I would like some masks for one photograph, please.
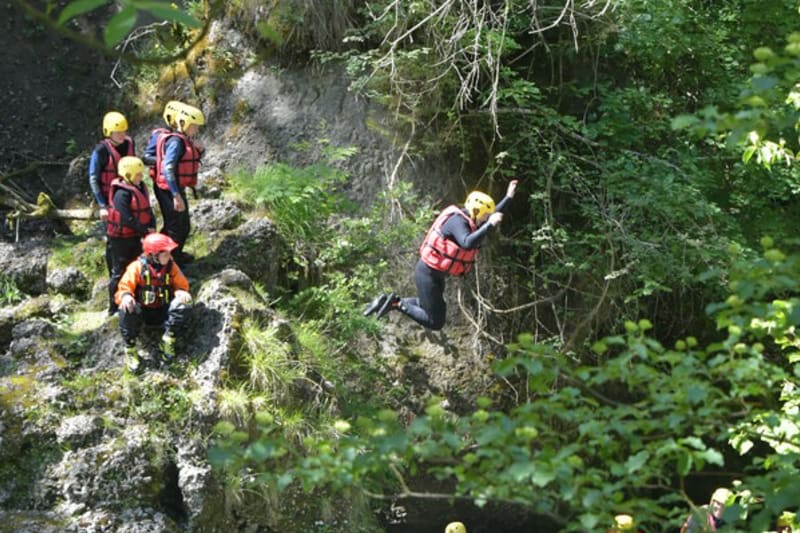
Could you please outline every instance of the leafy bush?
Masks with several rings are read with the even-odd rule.
[[[498,399],[480,398],[472,412],[460,416],[445,410],[437,398],[408,425],[393,410],[362,411],[351,419],[334,421],[328,430],[307,436],[303,455],[293,455],[274,416],[256,417],[257,438],[242,449],[221,434],[213,454],[214,464],[257,469],[265,482],[282,488],[296,481],[307,490],[323,487],[333,491],[359,489],[372,494],[410,496],[416,493],[408,480],[418,472],[454,482],[453,492],[439,497],[468,496],[479,506],[492,501],[511,503],[554,518],[564,531],[597,531],[621,508],[636,515],[645,530],[660,530],[666,522],[678,526],[692,504],[683,487],[702,497],[708,497],[690,488],[707,477],[712,484],[730,486],[738,495],[737,504],[726,515],[739,531],[762,532],[786,506],[800,498],[798,462],[800,428],[796,413],[800,395],[800,344],[795,331],[800,322],[800,299],[795,294],[795,281],[800,274],[800,253],[785,255],[766,240],[762,258],[737,260],[731,271],[730,297],[709,309],[720,328],[719,340],[703,346],[693,337],[677,339],[671,349],[650,336],[656,328],[649,320],[627,321],[623,331],[594,343],[595,363],[584,365],[525,334],[509,347],[509,356],[494,363]]]

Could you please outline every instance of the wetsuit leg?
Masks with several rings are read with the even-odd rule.
[[[122,309],[119,309],[119,325],[121,334],[126,344],[130,346],[134,344],[137,337],[138,337],[142,323],[142,309],[138,302],[135,306],[133,311],[129,313]]]
[[[415,268],[414,279],[418,294],[417,298],[406,298],[401,300],[399,310],[421,325],[429,329],[436,330],[442,329],[446,320],[446,304],[444,297],[446,274],[432,269],[419,260]]]
[[[173,238],[179,245],[178,251],[178,256],[182,255],[184,245],[190,233],[190,217],[189,204],[186,189],[184,188],[180,190],[180,194],[183,200],[185,208],[184,211],[177,213],[176,221],[175,234]]]
[[[143,322],[149,326],[160,326],[166,322],[168,315],[167,311],[168,307],[166,306],[160,306],[162,307],[148,308],[143,308],[142,316]]]
[[[178,303],[173,299],[168,308],[166,319],[164,323],[164,330],[171,332],[174,334],[179,334],[183,328],[191,312],[192,306],[189,304]]]
[[[177,240],[178,214],[174,208],[172,196],[169,191],[156,186],[154,190],[162,214],[163,222],[162,228],[160,232],[169,236],[175,241],[181,243]]]

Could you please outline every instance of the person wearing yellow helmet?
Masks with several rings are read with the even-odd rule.
[[[364,316],[375,314],[380,318],[393,310],[398,310],[426,328],[433,330],[443,329],[446,319],[446,305],[444,293],[447,276],[463,276],[469,273],[484,239],[491,229],[499,225],[503,217],[502,211],[515,194],[518,181],[513,179],[509,184],[504,198],[497,206],[490,196],[479,191],[469,193],[463,208],[452,204],[440,213],[429,230],[419,250],[420,256],[414,271],[414,279],[417,290],[417,297],[401,298],[394,293],[380,295],[372,301],[364,312]]]
[[[777,519],[776,529],[776,533],[793,533],[795,524],[795,520],[796,516],[795,513],[788,511],[784,511]]]
[[[643,533],[642,531],[636,528],[634,518],[628,514],[618,514],[614,516],[614,527],[607,533]]]
[[[173,132],[177,126],[178,112],[184,104],[176,100],[170,100],[165,106],[163,112],[163,116],[165,127],[159,127],[152,130],[149,140],[142,156],[142,160],[149,168],[149,175],[154,181],[156,177],[156,150],[158,139],[164,134]]]
[[[156,145],[156,164],[155,192],[163,218],[163,227],[161,231],[174,239],[180,245],[174,253],[175,260],[183,267],[193,258],[182,250],[190,231],[190,218],[185,188],[193,188],[197,185],[199,163],[204,150],[204,145],[195,139],[200,127],[205,125],[205,118],[201,110],[185,103],[177,107],[174,131],[163,134],[158,138]]]
[[[102,126],[104,138],[95,146],[90,157],[89,166],[89,184],[91,192],[99,207],[99,214],[102,221],[106,223],[108,215],[108,197],[111,182],[117,177],[117,166],[122,156],[135,156],[135,147],[133,139],[127,135],[128,123],[124,115],[116,111],[110,111],[103,116]]]
[[[447,525],[445,529],[445,533],[467,533],[466,526],[461,522],[452,522]]]
[[[143,181],[145,166],[140,158],[126,155],[120,159],[118,166],[118,177],[111,183],[108,202],[109,208],[106,229],[107,236],[106,245],[106,256],[110,259],[109,272],[109,315],[118,312],[115,297],[117,286],[126,266],[142,253],[141,238],[155,230],[155,218],[150,205],[149,192]]]
[[[716,489],[712,494],[708,505],[703,505],[688,515],[679,533],[696,533],[712,531],[716,531],[725,523],[723,515],[726,507],[731,504],[734,497],[734,493],[728,489],[722,487]]]

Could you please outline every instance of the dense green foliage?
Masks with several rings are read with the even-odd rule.
[[[749,517],[749,531],[762,531],[780,511],[800,497],[800,485],[796,484],[800,431],[797,408],[800,397],[795,381],[800,360],[794,328],[800,299],[791,296],[800,265],[800,254],[788,256],[769,246],[758,260],[736,262],[731,270],[731,294],[726,303],[715,306],[714,316],[722,333],[721,341],[702,346],[692,337],[678,340],[669,348],[652,338],[650,321],[627,322],[624,334],[603,338],[594,345],[594,364],[582,364],[524,336],[510,348],[509,356],[495,364],[495,370],[520,401],[510,409],[497,410],[488,398],[480,399],[474,411],[458,417],[434,403],[408,426],[398,422],[396,413],[386,410],[335,423],[331,436],[307,441],[303,454],[285,460],[295,452],[284,440],[282,422],[267,410],[256,415],[252,426],[259,434],[239,456],[225,443],[213,457],[229,467],[258,467],[262,481],[284,486],[296,479],[309,489],[324,486],[336,490],[355,486],[371,492],[414,495],[404,478],[422,470],[456,482],[456,492],[482,502],[494,500],[511,501],[555,517],[568,530],[598,530],[604,518],[622,509],[640,516],[648,530],[659,530],[662,523],[679,523],[681,510],[675,510],[695,472],[718,466],[724,479],[737,481],[741,497],[730,518]],[[227,436],[236,428],[222,423],[216,431]]]
[[[484,177],[466,180],[492,192],[502,191],[507,178],[521,177],[528,206],[512,210],[511,241],[492,248],[492,273],[482,275],[493,291],[475,303],[494,309],[519,309],[504,320],[488,319],[481,325],[491,337],[522,335],[494,365],[497,383],[492,398],[480,399],[472,412],[452,413],[435,400],[409,424],[379,404],[306,437],[300,450],[286,442],[285,421],[266,409],[247,424],[251,438],[229,440],[239,429],[221,424],[214,462],[230,471],[257,468],[264,483],[328,490],[360,489],[372,495],[417,495],[412,480],[422,472],[453,483],[453,493],[478,502],[507,501],[549,516],[567,530],[598,530],[615,511],[636,513],[648,531],[679,524],[692,498],[704,498],[715,483],[735,484],[739,498],[727,517],[743,529],[761,532],[798,499],[797,477],[796,302],[797,254],[784,255],[760,237],[767,232],[790,246],[797,214],[794,169],[745,165],[754,152],[737,153],[737,125],[759,119],[763,133],[791,129],[797,118],[781,104],[794,82],[791,43],[783,55],[765,51],[791,32],[798,18],[794,3],[734,0],[718,3],[637,1],[615,2],[613,11],[591,1],[574,25],[564,24],[574,12],[562,2],[499,2],[470,12],[467,3],[443,2],[369,3],[349,41],[359,44],[347,52],[318,51],[320,60],[346,59],[356,88],[387,104],[406,127],[416,152],[454,148]],[[724,122],[713,106],[735,108],[741,101],[759,110]],[[700,124],[717,134],[698,140],[672,128]],[[747,85],[752,50],[757,50],[756,77]]]

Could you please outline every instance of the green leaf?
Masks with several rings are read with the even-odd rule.
[[[140,9],[149,12],[155,17],[163,20],[167,20],[173,22],[192,28],[198,28],[203,25],[199,20],[186,12],[179,9],[171,4],[163,2],[136,2],[135,6]]]
[[[215,425],[212,431],[220,435],[230,435],[236,428],[231,422],[227,421],[221,421]]]
[[[708,463],[713,464],[720,466],[724,466],[724,459],[721,453],[714,449],[709,449],[704,452],[698,453],[697,456],[703,459]]]
[[[555,472],[551,470],[544,469],[540,468],[536,470],[532,477],[533,484],[539,487],[543,487],[555,478]]]
[[[137,16],[137,12],[135,8],[131,6],[127,6],[110,19],[105,30],[104,39],[106,46],[113,47],[121,41],[130,31],[136,23]]]
[[[108,0],[75,0],[67,5],[60,13],[57,24],[62,25],[69,20],[79,15],[93,10],[104,4],[108,3]]]
[[[533,474],[536,474],[532,463],[528,462],[516,462],[509,467],[507,471],[508,475],[517,482],[521,482],[525,480]]]
[[[678,130],[687,129],[699,123],[699,119],[693,115],[683,114],[685,115],[680,115],[672,119],[671,126],[673,130]]]
[[[223,448],[215,446],[208,450],[208,458],[211,465],[217,467],[223,467],[230,463],[236,457],[233,453]]]
[[[771,89],[779,83],[779,79],[773,76],[754,76],[751,81],[751,84],[753,88],[759,91],[766,91]]]
[[[645,449],[635,455],[628,458],[626,465],[627,473],[631,474],[635,472],[641,468],[650,458],[650,454]]]

